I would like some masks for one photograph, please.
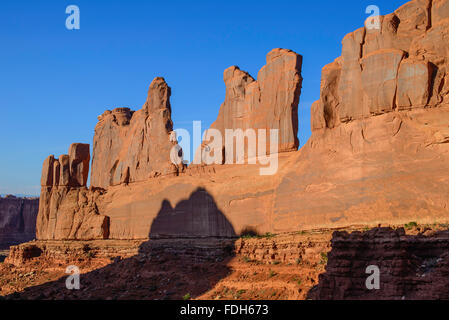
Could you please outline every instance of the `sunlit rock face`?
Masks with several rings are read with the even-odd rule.
[[[297,151],[299,144],[298,135],[298,106],[302,83],[301,71],[302,65],[302,56],[290,50],[284,49],[274,49],[267,54],[266,60],[267,64],[259,71],[257,80],[253,79],[248,73],[235,66],[230,67],[224,71],[224,80],[226,87],[225,101],[220,108],[219,115],[210,128],[219,130],[223,138],[222,144],[225,150],[225,129],[235,130],[240,129],[244,130],[251,129],[256,132],[260,129],[270,130],[275,129],[279,130],[276,152],[282,152]],[[223,158],[223,162],[236,163],[237,158],[227,159]],[[265,153],[270,154],[270,142],[268,137]],[[248,157],[248,146],[245,146],[245,157]]]
[[[449,63],[448,58],[449,17],[448,0],[415,0],[407,3],[394,12],[379,19],[379,28],[365,27],[348,34],[343,40],[343,48],[341,57],[323,69],[322,77],[321,98],[313,107],[312,129],[332,128],[337,124],[366,118],[391,112],[416,108],[444,106],[449,103],[449,85],[447,79]]]
[[[171,109],[170,100],[171,90],[163,78],[155,78],[149,87],[147,99],[142,109],[135,112],[127,108],[118,108],[111,111],[107,111],[101,116],[95,130],[91,179],[91,186],[105,188],[110,186],[147,180],[151,177],[162,175],[176,175],[182,170],[182,166],[174,164],[170,157],[170,151],[177,142],[172,136],[173,126],[171,118]]]
[[[57,160],[52,154],[44,161],[41,179],[41,191],[39,209],[36,226],[36,238],[41,239],[104,239],[108,237],[109,217],[99,214],[95,201],[101,192],[88,190],[86,186],[88,178],[90,158],[90,149],[88,144],[75,143],[70,146],[68,155],[61,155]]]
[[[226,97],[213,128],[221,131],[227,129],[279,129],[279,144],[278,167],[274,175],[262,176],[259,169],[265,164],[220,164],[184,167],[175,165],[170,159],[170,152],[177,143],[172,134],[170,89],[161,77],[152,82],[144,108],[136,112],[123,108],[105,112],[99,119],[95,132],[90,189],[85,186],[87,155],[81,156],[51,157],[46,160],[43,167],[41,203],[37,225],[39,239],[143,239],[152,236],[159,237],[232,237],[247,229],[276,233],[318,228],[332,228],[353,225],[403,224],[412,221],[424,223],[447,222],[449,214],[449,80],[448,72],[449,28],[448,1],[432,1],[416,0],[407,3],[393,13],[380,18],[379,29],[360,28],[343,38],[342,56],[323,68],[320,99],[312,105],[311,116],[312,138],[297,152],[297,112],[301,83],[301,57],[288,49],[275,49],[268,54],[266,66],[262,68],[256,80],[235,66],[225,70]],[[204,141],[202,149],[210,142]]]

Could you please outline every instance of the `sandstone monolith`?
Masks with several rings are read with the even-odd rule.
[[[177,165],[170,159],[171,149],[178,143],[172,138],[173,126],[171,118],[171,109],[170,100],[171,90],[163,78],[154,78],[149,88],[147,99],[142,109],[135,112],[127,108],[118,108],[111,111],[107,111],[101,116],[95,130],[91,179],[91,186],[105,188],[110,186],[148,180],[152,174],[163,175],[176,175],[182,170],[183,164]]]
[[[216,121],[212,124],[211,128],[220,131],[222,138],[223,154],[226,155],[226,129],[234,130],[241,129],[244,133],[248,129],[253,129],[257,136],[259,129],[267,130],[267,143],[264,155],[270,153],[270,144],[269,129],[275,129],[279,130],[278,152],[296,151],[299,145],[298,135],[298,106],[302,82],[301,71],[303,57],[290,50],[284,49],[274,49],[267,54],[266,60],[267,64],[259,71],[257,81],[246,72],[241,70],[236,65],[225,70],[223,78],[226,86],[225,102],[221,105]],[[196,162],[200,162],[199,157],[204,157],[204,150],[211,141],[205,140],[201,149],[203,153],[201,156],[197,149],[196,156]],[[241,159],[237,159],[236,153],[232,152],[233,159],[227,159],[223,156],[221,163],[236,163]],[[248,149],[247,141],[245,147],[244,157],[247,158],[255,155],[255,149],[252,155]],[[258,144],[257,137],[254,144]]]
[[[44,161],[41,180],[42,186],[36,225],[36,237],[43,240],[86,239],[106,239],[109,234],[109,217],[99,214],[95,200],[100,191],[89,191],[86,185],[89,171],[90,151],[89,145],[76,143],[71,145],[69,149],[69,155],[61,155],[58,160],[51,156]]]

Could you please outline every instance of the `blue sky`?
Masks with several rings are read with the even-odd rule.
[[[96,117],[108,109],[125,106],[136,110],[141,108],[145,100],[148,87],[154,77],[163,76],[172,88],[172,117],[176,128],[191,129],[193,120],[202,120],[204,130],[214,121],[224,97],[225,89],[222,78],[223,70],[235,64],[255,77],[265,62],[266,53],[278,47],[291,49],[304,56],[303,75],[304,80],[299,111],[299,137],[303,146],[310,135],[310,104],[319,98],[321,68],[339,56],[344,35],[362,26],[367,16],[365,10],[368,5],[374,4],[380,7],[381,14],[390,13],[403,4],[405,0],[287,1],[243,1],[91,1],[73,0],[72,2],[60,1],[1,1],[0,6],[0,95],[1,118],[0,131],[0,193],[38,195],[42,161],[50,154],[65,154],[72,142],[92,143]],[[66,7],[73,4],[80,8],[80,30],[66,30]]]

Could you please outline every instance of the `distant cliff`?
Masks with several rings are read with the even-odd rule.
[[[8,246],[24,242],[29,241],[35,238],[35,232],[36,220],[39,204],[39,198],[20,198],[13,196],[7,196],[5,197],[0,197],[0,249],[8,248]]]

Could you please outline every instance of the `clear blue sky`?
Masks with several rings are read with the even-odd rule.
[[[382,14],[390,13],[403,4],[406,0],[379,0],[375,2],[360,0],[282,1],[243,1],[108,1],[76,0],[72,2],[60,1],[0,1],[0,100],[1,112],[0,135],[0,193],[38,195],[42,161],[50,154],[65,154],[72,142],[92,143],[96,117],[107,109],[124,106],[139,110],[145,101],[148,87],[154,77],[163,76],[172,88],[172,117],[176,128],[191,128],[192,120],[202,120],[204,130],[215,120],[225,92],[222,75],[225,68],[235,64],[255,77],[258,71],[265,63],[265,56],[273,47],[289,48],[304,56],[303,75],[304,80],[299,110],[300,138],[302,146],[310,136],[310,104],[319,98],[321,68],[340,55],[342,36],[362,26],[366,18],[365,9],[370,4],[379,5]],[[71,4],[78,5],[81,15],[81,29],[69,31],[65,27],[66,7]]]

